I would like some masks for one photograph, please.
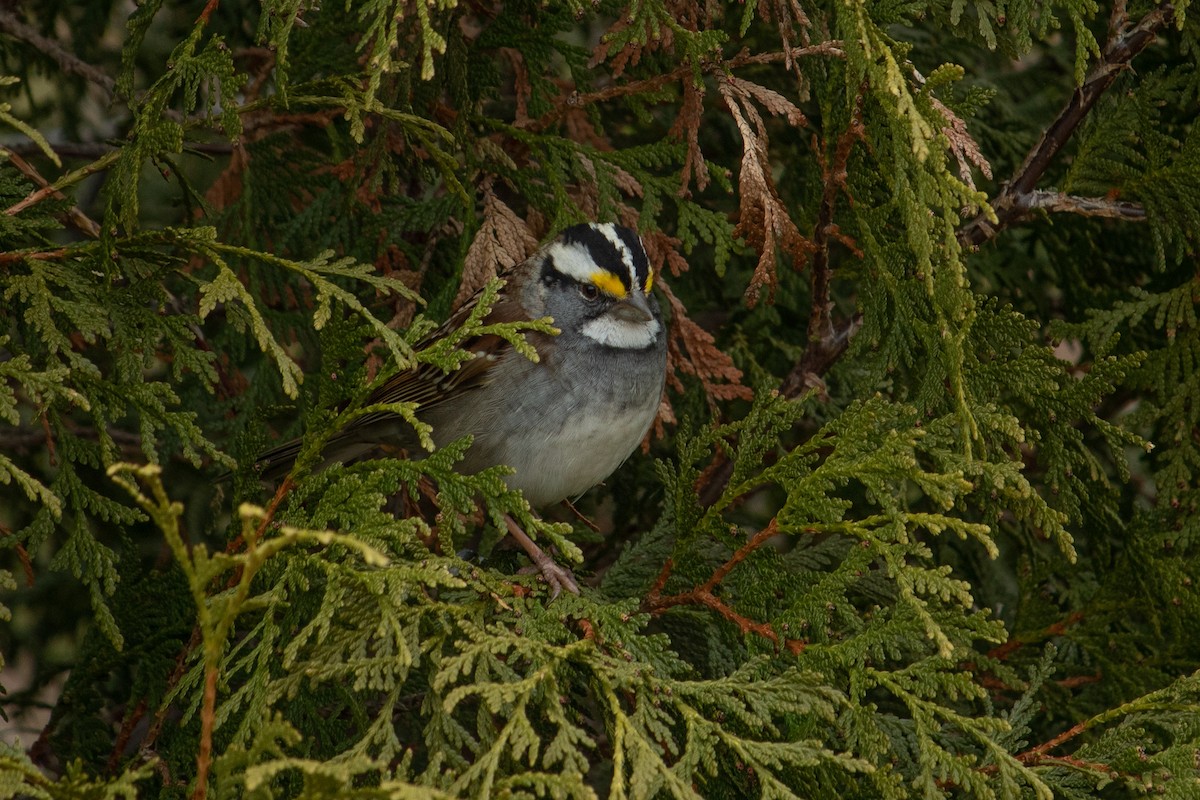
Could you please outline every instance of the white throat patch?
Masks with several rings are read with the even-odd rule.
[[[614,318],[608,314],[587,322],[580,330],[584,335],[602,345],[620,349],[642,349],[652,345],[661,329],[658,320],[652,319],[643,322],[630,322]]]

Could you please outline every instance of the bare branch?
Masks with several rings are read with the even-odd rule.
[[[1105,92],[1138,54],[1154,41],[1160,31],[1172,22],[1175,16],[1174,3],[1162,2],[1131,28],[1125,15],[1125,3],[1114,3],[1113,13],[1109,26],[1109,38],[1099,60],[1089,71],[1058,116],[1044,132],[1013,178],[991,205],[996,215],[996,223],[982,213],[958,231],[958,239],[964,246],[976,247],[991,239],[1002,229],[1026,217],[1033,206],[1027,198],[1075,131]],[[1079,206],[1049,209],[1080,213]],[[1132,215],[1119,213],[1118,218],[1127,219]]]
[[[693,72],[692,64],[685,63],[671,71],[646,79],[611,85],[596,91],[585,93],[573,91],[556,101],[556,108],[524,126],[533,131],[541,131],[551,126],[569,110],[626,96],[652,93],[680,80],[689,79]],[[723,76],[740,67],[787,61],[794,58],[822,55],[831,57],[844,58],[841,40],[831,40],[811,46],[751,55],[745,51],[725,61],[715,60],[704,64],[704,72]]]
[[[825,387],[821,377],[845,351],[859,324],[858,317],[842,321],[835,328],[830,290],[832,271],[829,258],[831,244],[839,236],[833,222],[838,195],[846,189],[847,166],[854,143],[865,136],[862,120],[863,95],[860,91],[849,125],[839,136],[830,163],[823,148],[815,146],[822,169],[823,194],[813,237],[816,246],[810,270],[811,304],[805,351],[781,385],[781,393],[788,397],[795,397],[812,388],[823,393]],[[842,237],[843,243],[853,247],[852,243]]]
[[[1136,203],[1093,197],[1083,197],[1036,189],[1020,198],[1022,208],[1029,210],[1041,210],[1074,214],[1084,216],[1118,219],[1129,221],[1145,221],[1146,213],[1143,206]]]

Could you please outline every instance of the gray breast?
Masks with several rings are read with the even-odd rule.
[[[464,414],[465,403],[435,408],[427,416],[439,445],[470,433],[475,440],[461,468],[470,473],[497,464],[507,464],[517,471],[507,479],[511,487],[520,489],[535,507],[578,495],[608,477],[640,443],[657,413],[665,378],[666,347],[658,347],[636,353],[559,347],[553,359],[535,364],[514,352],[495,368],[495,378],[476,392]]]

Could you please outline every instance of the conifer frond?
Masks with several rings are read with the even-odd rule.
[[[1150,792],[1191,800],[1197,775],[1200,584],[1200,331],[1196,321],[1197,41],[1191,3],[1003,0],[639,2],[366,0],[330,7],[307,0],[223,0],[194,6],[148,0],[128,13],[110,3],[21,4],[0,9],[0,123],[12,132],[0,170],[0,569],[5,659],[37,669],[4,673],[15,728],[54,706],[28,757],[0,744],[2,796],[696,798],[1125,798]],[[571,511],[531,508],[498,465],[465,476],[470,437],[437,448],[419,405],[367,402],[399,369],[460,369],[470,336],[500,336],[528,358],[549,321],[485,323],[505,286],[494,277],[565,226],[590,220],[636,227],[646,245],[668,327],[670,376],[654,438]],[[355,420],[382,412],[407,420],[421,451],[314,469],[327,442]],[[580,576],[581,594],[551,598],[503,536],[513,520]],[[293,473],[268,489],[250,466],[276,436],[304,435]],[[477,297],[466,320],[427,339],[466,297]]]

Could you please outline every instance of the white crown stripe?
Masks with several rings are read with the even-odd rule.
[[[573,244],[569,245],[560,242],[556,242],[548,248],[547,254],[553,261],[554,268],[561,273],[581,283],[589,282],[594,274],[598,271],[598,267],[591,255],[585,249]]]
[[[630,281],[629,286],[634,289],[639,286],[633,254],[629,247],[619,234],[615,226],[609,223],[594,226],[614,246],[629,274]]]

